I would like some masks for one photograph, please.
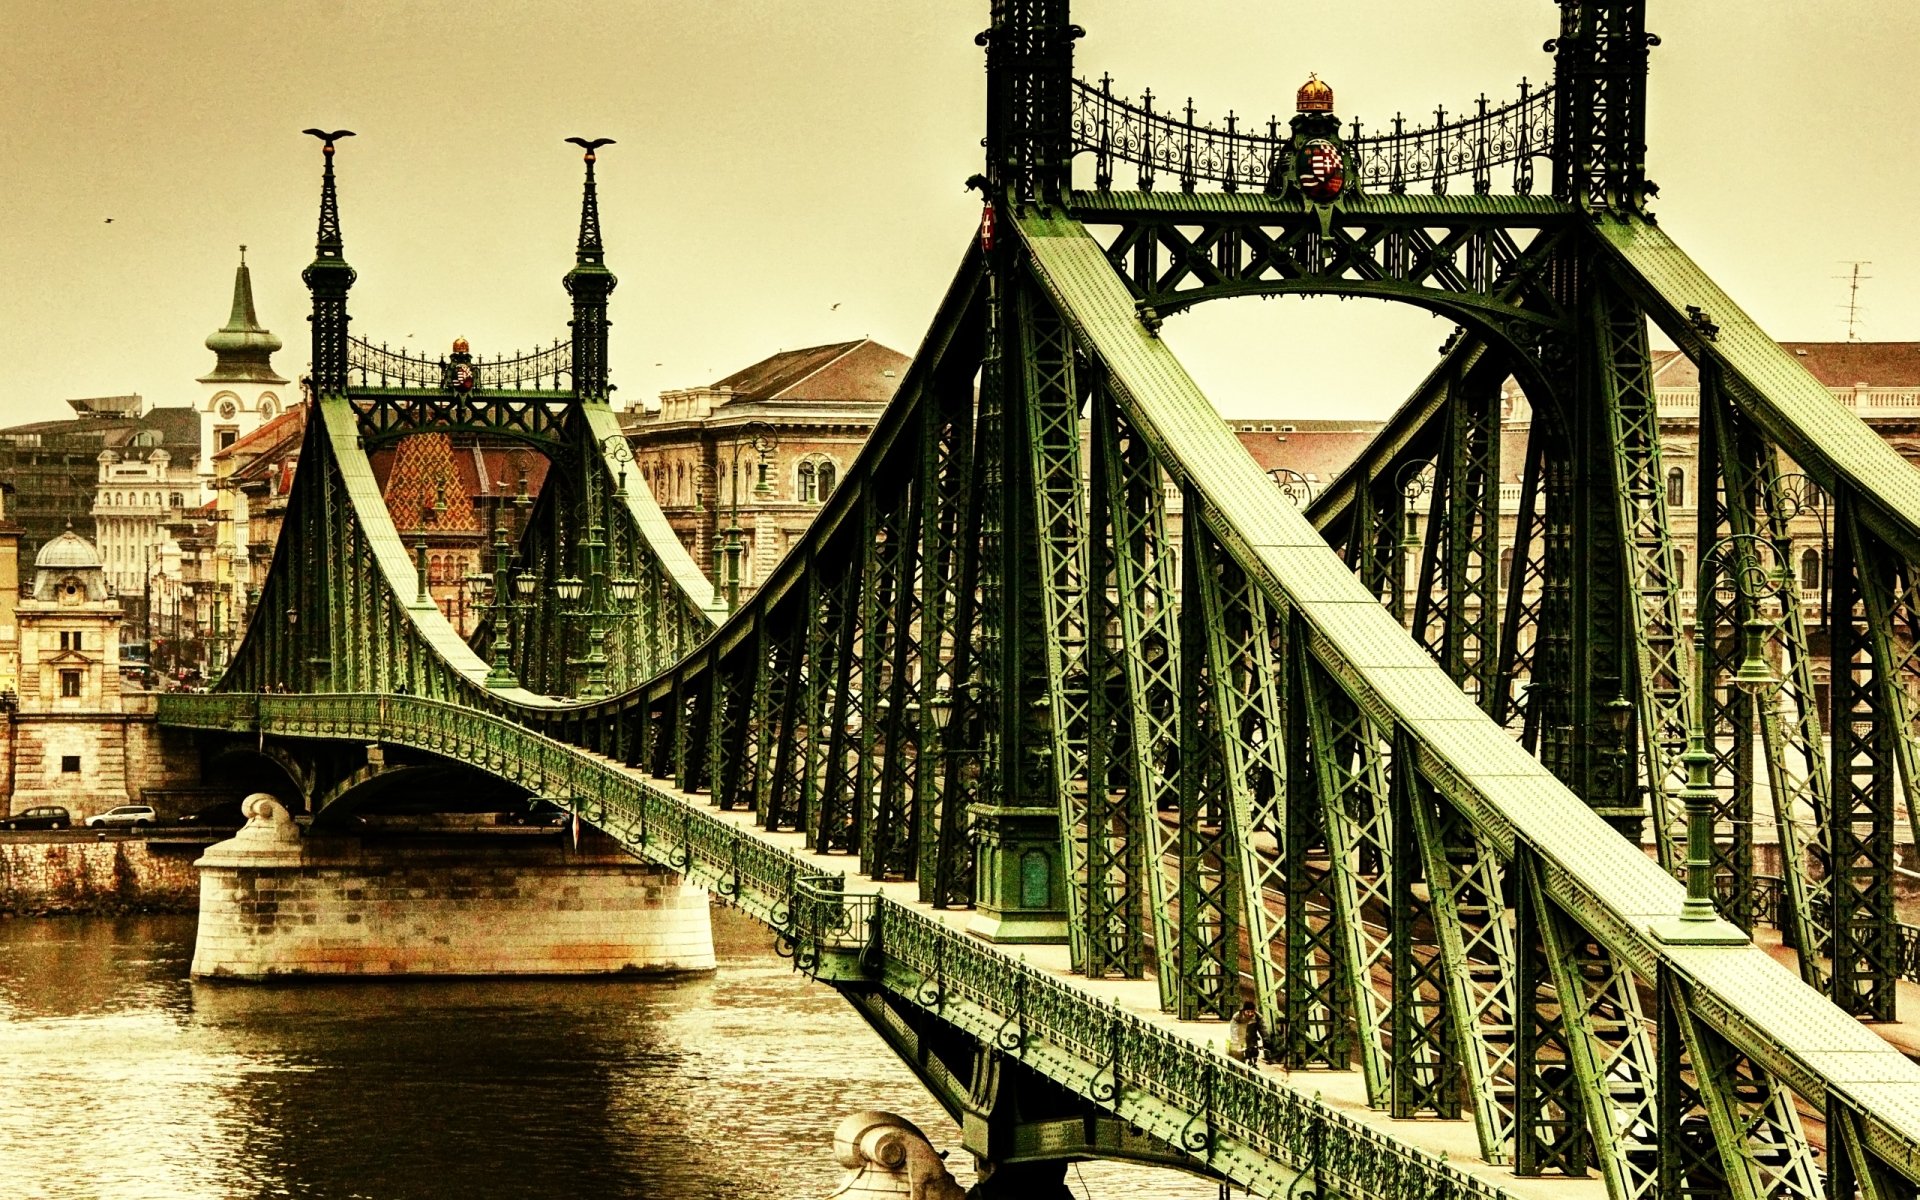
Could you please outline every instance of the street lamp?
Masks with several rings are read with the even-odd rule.
[[[1281,492],[1296,509],[1311,503],[1314,497],[1313,482],[1305,475],[1294,469],[1283,467],[1269,468],[1267,473]]]
[[[1737,595],[1751,605],[1763,597],[1773,579],[1759,566],[1756,550],[1767,542],[1754,534],[1732,534],[1718,540],[1700,554],[1695,596],[1694,651],[1696,662],[1696,701],[1689,721],[1688,748],[1683,758],[1688,778],[1681,794],[1687,821],[1686,897],[1679,919],[1656,922],[1653,933],[1667,943],[1738,944],[1750,940],[1739,929],[1719,919],[1713,902],[1712,823],[1711,806],[1715,795],[1711,775],[1713,757],[1708,745],[1706,723],[1713,681],[1709,623],[1713,590],[1722,568]],[[1765,658],[1763,644],[1768,624],[1755,613],[1744,623],[1741,635],[1742,659],[1731,679],[1734,686],[1750,693],[1765,691],[1778,683]],[[1725,561],[1737,551],[1737,562]]]
[[[468,576],[468,586],[478,604],[483,593],[490,602],[489,613],[491,620],[491,664],[484,686],[499,689],[519,686],[519,682],[511,668],[512,615],[519,605],[510,597],[518,590],[510,575],[510,543],[504,522],[494,525],[494,569],[490,580],[484,575]]]
[[[748,423],[736,430],[732,445],[732,462],[729,487],[730,523],[725,532],[724,552],[727,564],[725,575],[726,603],[730,612],[738,609],[742,580],[743,531],[739,522],[740,463],[742,446],[751,446],[756,456],[758,480],[755,493],[763,495],[771,489],[766,480],[766,461],[778,446],[778,438],[773,426],[766,422],[757,421]]]
[[[1831,548],[1827,516],[1828,504],[1826,492],[1810,477],[1798,472],[1778,475],[1770,489],[1773,508],[1780,526],[1787,534],[1781,553],[1789,552],[1793,544],[1789,525],[1797,518],[1808,515],[1816,522],[1819,532],[1819,562],[1823,571],[1830,570]],[[1819,590],[1819,626],[1825,628],[1829,621],[1827,589],[1822,579],[1814,584]],[[1797,595],[1790,598],[1795,603],[1800,602]]]
[[[615,495],[622,498],[627,497],[626,478],[626,467],[636,459],[632,446],[624,432],[609,435],[599,441],[604,456],[617,464],[618,474]]]

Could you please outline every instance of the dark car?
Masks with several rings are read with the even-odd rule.
[[[11,830],[46,829],[61,829],[70,827],[72,823],[70,813],[62,806],[38,806],[26,809],[5,819],[0,819],[0,829]]]
[[[550,804],[534,801],[526,809],[514,810],[501,814],[499,823],[520,826],[553,827],[565,825],[569,818],[569,813]]]
[[[219,829],[238,828],[246,824],[247,819],[238,800],[231,800],[218,803],[181,816],[177,819],[180,824]]]

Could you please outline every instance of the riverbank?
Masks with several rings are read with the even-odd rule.
[[[107,840],[58,834],[27,838],[13,835],[0,844],[0,917],[165,913],[196,914],[200,890],[195,863],[207,846],[205,839],[152,841],[114,837]]]

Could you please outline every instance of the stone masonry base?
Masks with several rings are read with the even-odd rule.
[[[562,837],[362,840],[288,837],[267,844],[255,820],[235,840],[217,844],[200,860],[200,914],[192,972],[197,977],[249,980],[310,976],[587,975],[711,970],[715,963],[707,895],[665,870],[637,863],[615,850],[575,852]]]

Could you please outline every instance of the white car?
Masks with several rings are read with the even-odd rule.
[[[86,818],[85,825],[89,827],[153,825],[157,819],[156,809],[147,805],[121,805],[102,813]]]

